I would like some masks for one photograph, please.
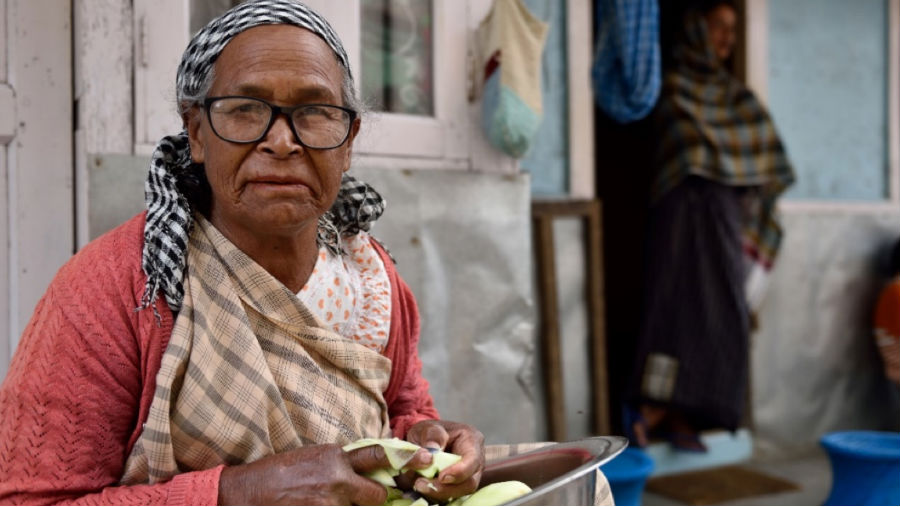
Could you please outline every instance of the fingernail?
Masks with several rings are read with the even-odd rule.
[[[436,442],[427,442],[423,447],[433,453],[441,450],[441,445]]]
[[[424,494],[429,491],[428,482],[424,479],[418,479],[414,484],[413,488],[416,492]]]
[[[440,481],[444,484],[451,484],[455,482],[455,477],[451,475],[445,475]]]

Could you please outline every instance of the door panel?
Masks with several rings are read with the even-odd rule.
[[[11,352],[11,344],[9,338],[9,293],[10,289],[9,278],[8,196],[7,151],[7,145],[14,137],[15,111],[12,89],[7,82],[7,64],[6,60],[7,48],[6,20],[7,0],[0,0],[0,379],[5,378]]]
[[[5,92],[0,92],[0,114],[8,119],[15,115],[12,132],[6,132],[0,153],[0,196],[0,216],[3,224],[0,228],[0,281],[0,326],[0,375],[5,376],[9,358],[37,303],[60,266],[72,255],[74,246],[73,190],[73,169],[71,15],[71,0],[1,0],[0,5],[0,45],[0,54],[6,55],[1,78]]]

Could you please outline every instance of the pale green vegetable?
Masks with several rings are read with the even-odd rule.
[[[342,449],[346,452],[356,449],[366,447],[373,445],[379,445],[383,448],[392,468],[398,470],[402,468],[412,459],[416,452],[420,447],[415,444],[396,438],[388,439],[382,439],[364,438],[343,446]]]
[[[415,470],[417,473],[422,476],[430,479],[435,477],[440,471],[460,461],[462,457],[456,454],[439,451],[432,454],[432,464],[427,468]]]
[[[394,500],[399,499],[403,497],[403,491],[394,487],[386,487],[387,491],[387,496],[385,504],[389,504]]]
[[[342,449],[346,452],[356,449],[379,444],[384,450],[393,470],[389,470],[391,477],[398,475],[398,470],[407,471],[404,467],[413,457],[420,447],[417,445],[397,438],[383,439],[364,438],[343,446]],[[432,454],[432,464],[424,469],[417,469],[416,472],[420,475],[427,478],[433,478],[442,470],[461,460],[461,456],[443,451],[439,451]],[[374,477],[369,477],[381,484],[389,485]],[[384,477],[380,473],[379,477]]]
[[[451,503],[451,505],[472,506],[496,506],[501,505],[526,494],[532,491],[529,486],[519,481],[507,481],[490,484],[483,487],[467,497],[460,498],[461,504]]]
[[[384,486],[391,488],[396,488],[397,485],[393,477],[398,474],[396,470],[386,469],[378,469],[365,474],[365,476]]]

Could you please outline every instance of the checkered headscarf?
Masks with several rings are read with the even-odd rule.
[[[192,163],[187,131],[168,136],[160,140],[152,156],[149,173],[145,186],[145,197],[148,211],[144,231],[142,267],[148,277],[140,308],[152,307],[161,289],[170,308],[175,312],[180,309],[184,293],[183,284],[189,232],[192,226],[192,206],[182,188],[187,182],[197,179],[197,172],[204,168]],[[252,27],[269,24],[289,24],[309,30],[323,39],[330,47],[352,81],[347,55],[338,37],[326,20],[300,2],[291,0],[249,0],[213,20],[197,33],[186,48],[177,72],[177,97],[179,105],[186,97],[196,97],[203,92],[202,87],[207,80],[220,53],[234,36]],[[319,219],[317,242],[336,254],[342,253],[341,236],[354,234],[369,227],[383,212],[385,203],[381,196],[368,185],[344,173],[338,196],[330,211]]]

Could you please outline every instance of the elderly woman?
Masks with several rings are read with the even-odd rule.
[[[383,201],[371,188],[347,176],[354,139],[360,128],[352,78],[344,48],[327,22],[302,4],[287,0],[256,0],[234,8],[199,31],[184,53],[177,79],[179,105],[186,131],[162,140],[154,154],[146,187],[148,210],[87,246],[59,271],[27,326],[0,394],[0,503],[171,504],[381,504],[387,491],[362,475],[390,464],[379,446],[344,453],[340,446],[363,437],[401,437],[427,448],[444,448],[463,457],[432,480],[415,479],[415,489],[439,501],[473,492],[483,470],[483,436],[470,426],[438,420],[416,350],[419,327],[415,301],[383,248],[365,232],[383,210]],[[408,466],[423,468],[432,461],[429,453],[421,449]]]

